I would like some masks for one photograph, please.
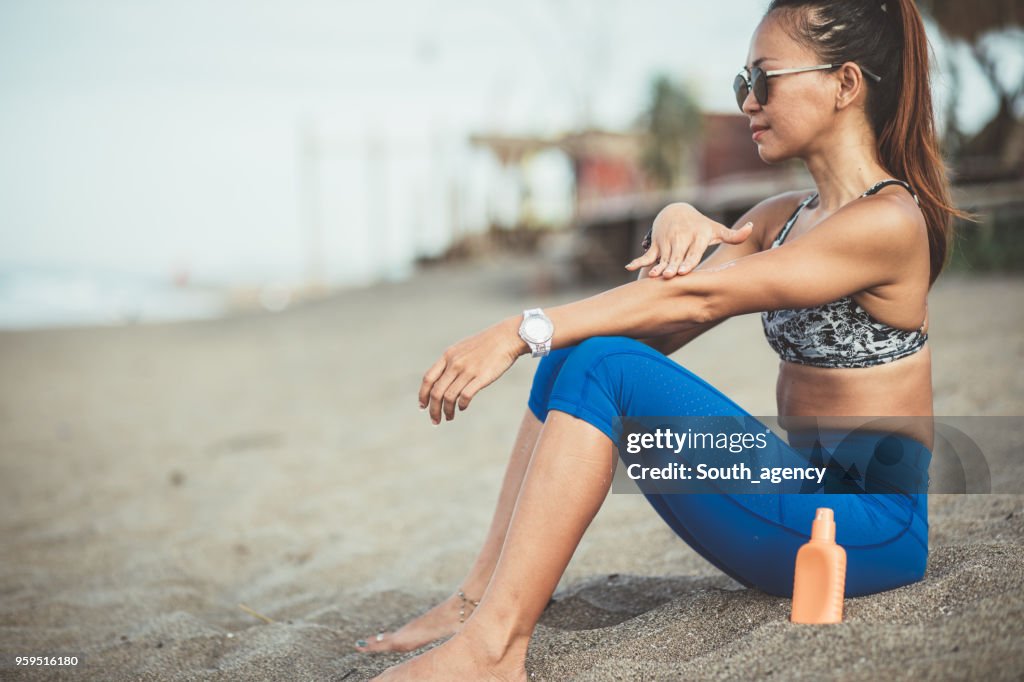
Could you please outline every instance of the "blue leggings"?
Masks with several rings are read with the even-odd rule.
[[[799,547],[808,541],[817,506],[832,507],[836,523],[836,540],[847,554],[846,596],[867,595],[909,584],[923,579],[928,555],[927,493],[907,495],[806,493],[802,494],[643,494],[672,529],[706,560],[740,583],[773,595],[792,597],[795,559]],[[686,415],[750,416],[747,412],[710,384],[660,352],[636,340],[618,336],[590,338],[577,345],[553,351],[539,362],[527,406],[543,422],[549,410],[560,410],[592,424],[617,444],[616,416]],[[790,434],[788,445],[777,438],[782,447],[795,449],[811,446]]]

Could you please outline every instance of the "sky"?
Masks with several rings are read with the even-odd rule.
[[[193,280],[227,282],[301,279],[317,267],[334,284],[403,275],[416,254],[438,254],[457,233],[482,229],[488,219],[507,220],[515,211],[515,186],[487,152],[467,144],[469,133],[559,134],[585,122],[614,129],[629,125],[647,102],[652,77],[658,72],[692,83],[709,111],[735,111],[731,83],[766,4],[765,0],[730,0],[708,3],[604,0],[489,2],[463,0],[346,2],[321,0],[197,2],[3,0],[0,11],[0,268],[35,266],[109,268],[170,278],[185,271]],[[529,180],[541,213],[555,219],[565,211],[570,177],[566,160],[553,153],[531,165]],[[996,102],[971,63],[964,59],[964,96],[957,114],[963,129],[976,130],[991,115]],[[1009,40],[1001,66],[1007,82],[1024,74],[1024,53]],[[933,82],[940,112],[945,84],[939,73]]]

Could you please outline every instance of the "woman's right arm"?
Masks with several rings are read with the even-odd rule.
[[[735,243],[722,241],[712,254],[691,271],[708,269],[745,256],[761,251],[770,231],[782,223],[806,192],[789,192],[762,201],[743,214],[731,227],[735,231],[749,222],[753,222],[753,230],[745,240]],[[677,333],[640,339],[644,343],[666,355],[670,355],[708,330],[720,324],[723,320],[714,320]],[[671,214],[661,213],[658,231],[670,232],[687,230],[685,214],[681,212],[674,221]],[[649,277],[651,269],[659,266],[658,262],[641,268],[638,279]],[[663,273],[665,267],[660,267],[659,274]],[[686,276],[682,272],[674,276]],[[702,257],[703,251],[695,257]],[[670,278],[673,273],[666,273]]]

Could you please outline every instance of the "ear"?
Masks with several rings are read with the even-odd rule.
[[[849,106],[858,99],[866,86],[863,74],[854,62],[846,62],[834,74],[838,84],[836,95],[836,109],[841,110]]]

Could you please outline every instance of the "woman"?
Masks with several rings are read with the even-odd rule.
[[[933,129],[926,40],[921,17],[911,0],[774,0],[755,31],[744,68],[734,86],[762,159],[769,163],[801,158],[815,181],[815,191],[786,193],[761,202],[739,219],[735,233],[683,205],[668,206],[653,224],[653,245],[627,268],[640,269],[639,280],[583,300],[504,320],[449,347],[425,375],[418,398],[436,425],[468,407],[477,392],[500,377],[521,354],[550,352],[541,360],[485,545],[457,592],[396,632],[357,642],[358,651],[405,651],[454,633],[446,642],[386,672],[378,679],[526,679],[525,658],[530,637],[581,537],[606,496],[613,475],[617,415],[746,415],[740,406],[666,356],[731,316],[762,311],[767,338],[781,356],[777,388],[778,414],[790,420],[831,415],[932,416],[932,396],[926,296],[946,260],[953,207]],[[646,495],[656,510],[697,552],[743,584],[779,595],[791,596],[795,551],[808,537],[816,505],[835,508],[838,542],[848,549],[847,596],[869,594],[921,580],[927,561],[927,507],[925,495]],[[931,434],[914,432],[903,442],[923,446],[916,466],[927,468]],[[725,242],[695,270],[707,245]],[[792,435],[790,447],[807,446]]]

